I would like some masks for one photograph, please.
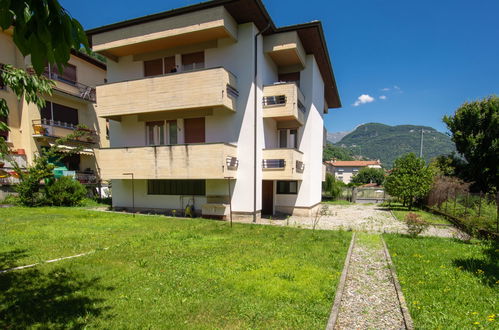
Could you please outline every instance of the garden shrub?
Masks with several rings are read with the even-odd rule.
[[[405,219],[407,227],[407,231],[408,233],[411,237],[415,237],[422,233],[422,232],[428,228],[429,224],[421,218],[421,216],[415,213],[411,212],[410,212],[406,215]]]
[[[86,196],[86,190],[84,186],[79,182],[69,177],[63,176],[50,185],[46,187],[47,198],[50,203],[55,206],[76,206],[82,203]]]

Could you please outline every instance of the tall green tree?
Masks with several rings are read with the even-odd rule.
[[[0,29],[3,31],[11,29],[14,43],[24,57],[29,55],[35,74],[10,66],[4,66],[1,70],[1,77],[6,85],[20,98],[25,97],[28,103],[34,103],[40,108],[44,106],[45,102],[43,98],[43,94],[50,94],[52,86],[49,80],[41,76],[47,63],[57,65],[61,72],[70,58],[71,49],[79,50],[81,46],[90,52],[89,45],[84,29],[79,22],[75,19],[55,0],[0,0]],[[8,118],[9,111],[6,99],[0,98],[0,118]],[[0,138],[0,156],[5,156],[8,150],[3,138]],[[0,131],[8,130],[6,123],[0,121]]]
[[[385,177],[385,173],[383,169],[377,168],[372,168],[366,167],[362,169],[352,178],[351,182],[355,183],[356,184],[362,184],[375,183],[378,185],[382,185],[384,181]]]
[[[424,159],[418,157],[413,153],[409,153],[395,160],[394,166],[390,174],[386,177],[384,185],[386,192],[392,196],[397,197],[403,201],[404,205],[409,207],[411,211],[415,199],[425,197],[430,190],[433,182],[433,172],[430,167],[426,165]]]
[[[465,170],[470,179],[475,182],[475,188],[485,192],[498,192],[499,188],[499,97],[495,96],[491,96],[482,100],[463,104],[462,106],[458,108],[453,116],[444,116],[443,120],[446,124],[452,134],[452,140],[455,144],[457,150],[466,160]]]
[[[31,62],[37,74],[42,74],[47,63],[57,65],[61,70],[70,58],[70,53],[71,49],[79,50],[82,45],[89,52],[90,50],[88,41],[84,30],[80,23],[74,18],[61,6],[57,0],[0,0],[0,27],[2,30],[13,29],[13,40],[23,56],[31,55]]]

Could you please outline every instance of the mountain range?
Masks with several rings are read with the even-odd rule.
[[[331,142],[335,145],[330,147],[337,151],[338,148],[345,149],[345,154],[351,155],[355,158],[370,159],[379,159],[385,168],[391,168],[395,159],[406,153],[412,152],[419,156],[420,152],[421,134],[423,130],[423,158],[428,162],[433,158],[440,155],[445,155],[455,152],[455,147],[449,136],[431,127],[414,125],[403,125],[393,126],[377,123],[368,123],[356,127],[355,130],[343,136],[337,143]],[[337,133],[328,133],[328,137],[338,137]],[[338,132],[340,135],[346,132]]]

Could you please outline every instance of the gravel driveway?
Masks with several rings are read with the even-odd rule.
[[[348,230],[378,233],[406,233],[406,227],[404,223],[394,218],[388,209],[376,205],[356,204],[348,205],[328,205],[330,215],[321,217],[316,227],[317,229],[334,230]],[[313,228],[314,218],[293,216],[286,220],[276,220],[262,219],[257,223],[261,224],[287,226],[286,225],[303,228]],[[425,236],[456,237],[458,230],[453,227],[447,226],[431,226],[421,235]]]

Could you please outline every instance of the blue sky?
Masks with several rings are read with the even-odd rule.
[[[460,104],[499,93],[499,0],[415,0],[264,0],[266,7],[277,26],[289,25],[316,20],[322,21],[343,107],[339,109],[332,109],[325,119],[326,127],[331,132],[349,130],[362,123],[379,122],[391,125],[402,124],[414,124],[431,126],[441,131],[447,131],[441,119],[444,114],[452,114]],[[145,0],[139,1],[117,0],[60,0],[61,4],[87,29],[200,2],[193,0]]]

